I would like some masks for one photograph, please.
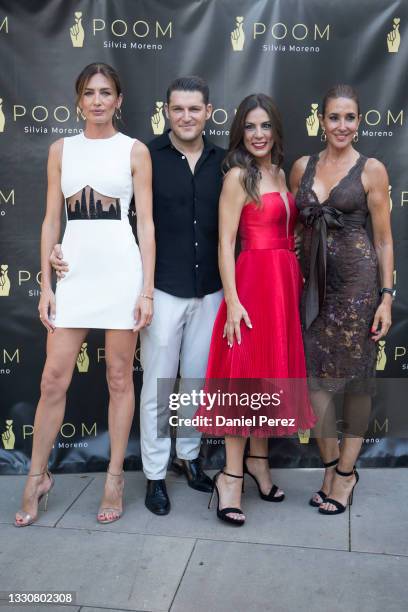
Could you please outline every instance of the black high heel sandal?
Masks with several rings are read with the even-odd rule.
[[[319,495],[322,500],[322,502],[318,502],[314,501],[313,496],[312,497],[309,501],[309,505],[314,507],[318,507],[323,503],[325,502],[327,498],[327,494],[322,490],[320,490],[313,494],[315,495]],[[331,462],[323,463],[323,467],[326,469],[327,468],[333,467],[337,465],[339,461],[339,457]]]
[[[344,513],[347,507],[340,502],[332,498],[326,497],[324,503],[329,503],[335,506],[337,510],[330,510],[319,507],[319,513],[326,515],[335,515],[339,514]],[[353,497],[354,489],[357,484],[359,480],[359,475],[355,467],[353,469],[351,472],[342,472],[336,467],[335,471],[339,475],[343,477],[348,477],[354,474],[356,478],[356,481],[353,486],[349,495],[348,501],[348,505],[351,506],[353,501]]]
[[[220,498],[219,491],[217,485],[218,477],[222,474],[235,478],[242,479],[243,481],[243,476],[239,476],[225,472],[224,470],[220,470],[213,478],[213,487],[211,495],[208,506],[208,509],[210,509],[215,493],[217,494],[217,517],[221,520],[228,523],[232,524],[236,526],[242,526],[246,520],[235,519],[227,515],[231,513],[239,514],[243,515],[244,514],[240,508],[229,507],[221,509],[219,507]]]
[[[249,471],[246,463],[246,459],[249,458],[264,459],[268,460],[268,457],[263,456],[259,456],[247,455],[244,461],[244,474],[247,474],[253,478],[257,486],[259,494],[262,500],[272,502],[282,502],[286,496],[283,492],[281,495],[275,496],[275,494],[279,489],[276,484],[272,484],[272,487],[268,494],[264,494],[261,489],[258,481],[254,474]]]

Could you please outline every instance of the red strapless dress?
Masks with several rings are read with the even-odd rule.
[[[240,301],[248,313],[252,324],[251,330],[241,321],[241,345],[234,341],[233,347],[229,348],[223,333],[227,312],[225,300],[221,305],[214,324],[206,376],[205,391],[216,395],[217,391],[241,394],[238,401],[233,400],[225,401],[218,396],[211,406],[206,401],[198,410],[195,416],[201,416],[200,424],[197,429],[204,433],[216,436],[228,435],[269,437],[276,436],[289,436],[313,426],[316,420],[310,404],[307,387],[305,360],[300,321],[299,306],[303,282],[299,264],[294,251],[294,228],[298,212],[291,194],[287,192],[287,198],[276,192],[262,195],[262,207],[250,202],[243,208],[239,226],[241,252],[236,263],[236,287]],[[279,393],[279,405],[276,395],[272,405],[258,407],[259,402],[245,405],[249,398],[241,397],[245,391],[249,394],[264,393],[268,394]]]

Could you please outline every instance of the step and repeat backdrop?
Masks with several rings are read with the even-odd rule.
[[[295,158],[323,149],[318,117],[324,91],[337,82],[351,83],[359,92],[363,115],[357,147],[361,153],[380,159],[387,166],[391,184],[389,196],[396,255],[394,278],[397,290],[393,314],[394,324],[386,340],[381,342],[377,365],[380,389],[375,402],[376,417],[363,444],[362,466],[408,465],[408,442],[396,425],[399,416],[407,412],[406,379],[408,375],[408,241],[407,109],[408,89],[408,3],[404,0],[255,0],[18,0],[0,0],[0,474],[26,472],[31,450],[35,407],[39,397],[39,383],[45,356],[45,331],[38,319],[37,305],[40,292],[39,236],[45,208],[47,148],[54,140],[81,132],[84,123],[75,106],[74,82],[81,69],[90,62],[103,61],[114,65],[122,78],[124,95],[122,131],[147,142],[167,128],[164,107],[167,84],[179,75],[199,74],[208,80],[214,109],[205,131],[207,136],[226,148],[230,126],[237,105],[247,94],[260,91],[274,96],[282,112],[285,131],[285,168],[288,172]],[[66,416],[51,457],[51,469],[69,472],[104,469],[108,456],[107,411],[103,332],[93,331],[81,348],[68,398]],[[315,443],[306,439],[271,440],[270,451],[274,466],[318,466],[319,462]],[[137,409],[128,450],[127,468],[140,468],[138,402],[143,374],[137,349],[133,362]],[[222,440],[204,440],[202,450],[209,467],[222,462]]]

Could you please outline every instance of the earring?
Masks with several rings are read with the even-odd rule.
[[[117,108],[115,112],[115,117],[119,122],[122,118],[121,108]]]
[[[320,138],[321,142],[325,142],[327,141],[327,137],[325,129],[323,127],[322,133]]]
[[[357,143],[359,140],[359,136],[357,130],[354,135],[352,140],[353,140],[354,143]]]

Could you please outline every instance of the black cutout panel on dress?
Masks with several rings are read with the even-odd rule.
[[[121,209],[119,199],[100,194],[87,184],[82,190],[66,199],[66,208],[68,220],[95,220],[100,219],[117,220],[121,220]]]

